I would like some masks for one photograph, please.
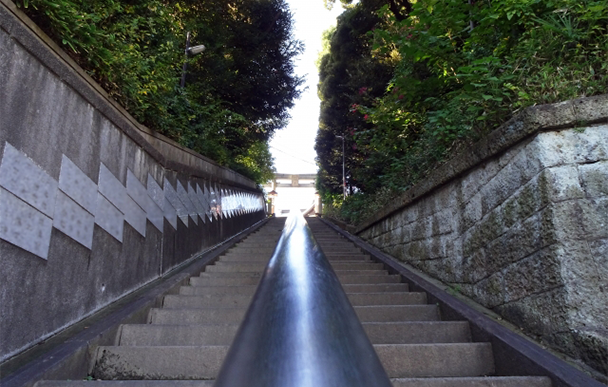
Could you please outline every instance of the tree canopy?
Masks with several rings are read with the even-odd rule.
[[[358,148],[354,139],[354,134],[371,128],[363,115],[358,114],[357,106],[367,99],[381,96],[391,75],[391,67],[382,61],[369,55],[372,47],[366,35],[380,20],[374,11],[382,5],[381,1],[372,1],[347,9],[338,19],[337,27],[325,35],[330,51],[321,58],[319,66],[319,78],[318,93],[321,100],[321,112],[315,148],[317,152],[321,175],[318,188],[323,192],[342,194],[342,139],[336,136],[343,136],[345,143],[345,158],[347,173],[347,187],[361,186],[373,183],[365,170],[358,169],[367,154]]]
[[[608,88],[608,4],[599,0],[508,0],[479,1],[467,0],[361,0],[355,4],[348,0],[340,0],[347,6],[330,41],[330,51],[321,59],[319,91],[322,98],[321,115],[316,145],[321,170],[318,185],[327,202],[338,202],[342,192],[336,179],[338,158],[341,154],[341,142],[335,136],[346,134],[347,185],[352,193],[337,215],[348,221],[357,222],[374,211],[376,206],[406,190],[425,176],[455,151],[483,136],[510,118],[512,114],[528,106],[605,93]]]
[[[285,0],[21,0],[19,4],[34,21],[53,38],[95,79],[140,122],[188,147],[261,183],[272,177],[273,169],[268,143],[274,132],[284,127],[289,118],[288,111],[300,94],[303,80],[294,74],[294,58],[303,51],[303,45],[292,35],[292,16]],[[207,48],[203,54],[188,58],[186,88],[179,88],[187,32],[191,32],[193,45],[204,44]]]

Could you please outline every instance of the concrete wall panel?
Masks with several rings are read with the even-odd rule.
[[[590,122],[590,118],[571,116],[571,127],[561,125],[553,130],[531,130],[525,125],[506,124],[491,135],[504,135],[511,128],[518,126],[521,136],[499,152],[488,152],[475,166],[459,170],[459,164],[443,169],[457,171],[450,176],[434,174],[428,180],[424,189],[417,185],[404,195],[404,205],[390,210],[361,226],[357,232],[360,236],[386,252],[446,283],[485,306],[493,309],[531,335],[545,343],[587,363],[601,372],[608,373],[608,311],[607,239],[608,230],[608,98],[604,96],[594,99],[584,99],[571,102],[580,108],[588,104],[598,104],[606,113],[597,123],[580,127],[580,122]],[[551,128],[551,115],[545,124]],[[428,182],[442,182],[434,186]]]
[[[8,1],[0,2],[0,165],[0,266],[3,270],[0,291],[0,361],[5,360],[168,272],[179,265],[252,225],[265,216],[260,191],[253,182],[186,149],[140,125],[112,100],[54,44],[37,30],[25,16]],[[243,210],[229,218],[215,217],[208,222],[212,204],[217,212],[220,200],[243,203],[235,199],[245,194],[257,198],[247,212]],[[220,186],[231,193],[220,199],[198,187]]]

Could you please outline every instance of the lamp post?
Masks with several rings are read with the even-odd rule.
[[[345,201],[346,196],[346,192],[345,173],[345,137],[343,136],[335,136],[338,138],[342,139],[342,160],[343,184],[343,197]]]
[[[188,56],[192,55],[196,55],[201,53],[207,48],[203,45],[199,45],[191,47],[190,44],[190,40],[191,36],[190,32],[187,32],[187,36],[185,52],[186,59],[183,66],[183,70],[180,85],[181,88],[185,87],[186,74],[187,70],[187,60]]]
[[[270,211],[271,215],[274,215],[275,213],[275,199],[278,195],[278,194],[274,189],[268,193],[268,197],[270,198]]]
[[[321,198],[319,192],[315,192],[315,213],[317,217],[320,217],[322,214],[322,210],[323,206]]]

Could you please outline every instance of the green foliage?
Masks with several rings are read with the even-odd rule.
[[[366,62],[371,58],[384,61],[392,66],[392,77],[384,86],[382,95],[362,101],[356,109],[359,115],[366,117],[366,130],[357,131],[354,137],[357,148],[367,156],[352,170],[369,171],[367,175],[360,173],[355,191],[368,194],[343,205],[344,220],[358,221],[363,208],[388,199],[384,193],[373,196],[382,187],[396,195],[410,187],[425,176],[457,149],[476,140],[510,118],[512,114],[528,106],[605,93],[608,85],[608,5],[605,1],[583,0],[496,0],[492,1],[432,0],[411,1],[409,12],[396,13],[389,0],[377,12],[383,23],[367,31],[373,47],[365,57],[350,57],[352,62]],[[352,91],[340,97],[346,102],[357,96]]]
[[[329,10],[333,9],[333,7],[335,4],[336,0],[323,0],[324,2],[324,6]],[[347,8],[352,4],[352,0],[340,0],[342,7]]]
[[[463,142],[477,139],[508,119],[512,113],[533,104],[546,103],[605,92],[608,81],[608,40],[606,28],[608,6],[605,2],[564,0],[548,1],[533,0],[519,1],[509,0],[472,3],[452,1],[419,1],[414,4],[409,18],[399,23],[386,6],[379,11],[386,27],[373,32],[375,55],[385,55],[390,52],[399,59],[386,94],[364,109],[378,129],[371,137],[361,140],[382,152],[384,147],[377,138],[396,131],[404,141],[399,147],[403,155],[392,155],[393,161],[386,171],[383,183],[397,189],[406,188],[426,174],[438,162],[445,158],[449,151]]]
[[[330,46],[331,40],[336,31],[336,26],[333,26],[323,32],[322,37],[322,50],[318,53],[318,57],[315,63],[318,70],[320,70],[321,66],[321,62],[323,58],[330,53]]]
[[[230,168],[245,175],[255,181],[269,182],[273,178],[276,171],[273,165],[273,158],[270,152],[268,143],[266,142],[260,141],[255,143],[249,148],[245,154],[237,156],[233,162],[229,164]]]
[[[140,122],[222,164],[238,167],[240,172],[263,184],[273,166],[257,164],[273,161],[263,150],[274,132],[282,128],[289,118],[288,110],[299,96],[303,80],[295,76],[293,60],[304,48],[292,35],[292,18],[285,0],[235,0],[229,1],[195,0],[22,0],[18,3],[36,23],[58,43],[114,98]],[[205,54],[185,59],[184,52],[186,31],[191,31],[193,44],[206,44]],[[178,87],[184,61],[188,62],[186,89]]]
[[[120,103],[140,121],[154,125],[156,119],[165,109],[157,103],[173,93],[179,76],[175,65],[182,61],[181,44],[176,38],[176,34],[181,34],[179,22],[160,0],[123,2],[114,0],[96,1],[68,0],[30,0],[23,3],[32,19],[56,40],[65,46],[68,51],[84,68],[95,79]]]
[[[363,116],[357,113],[356,106],[383,95],[386,83],[390,80],[391,68],[385,61],[372,58],[369,54],[372,47],[365,34],[381,21],[373,12],[382,4],[381,0],[375,1],[360,3],[344,12],[339,18],[336,29],[326,35],[330,52],[323,56],[320,63],[318,93],[321,100],[321,115],[315,147],[318,157],[320,181],[318,188],[321,193],[325,192],[342,195],[342,139],[336,136],[344,137],[346,172],[346,182],[349,192],[354,187],[364,184],[372,184],[366,179],[360,177],[368,171],[360,171],[358,167],[367,155],[358,148],[355,139],[355,133],[371,128]]]

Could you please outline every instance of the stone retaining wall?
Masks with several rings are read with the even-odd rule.
[[[156,279],[202,252],[233,236],[265,217],[262,194],[253,182],[141,126],[112,100],[8,0],[0,2],[0,268],[0,361],[7,359],[127,294]]]
[[[448,284],[458,291],[497,312],[529,334],[606,374],[608,368],[608,96],[602,96],[529,109],[494,132],[487,138],[453,159],[428,179],[404,194],[399,201],[381,214],[358,228],[358,235],[387,253]]]

